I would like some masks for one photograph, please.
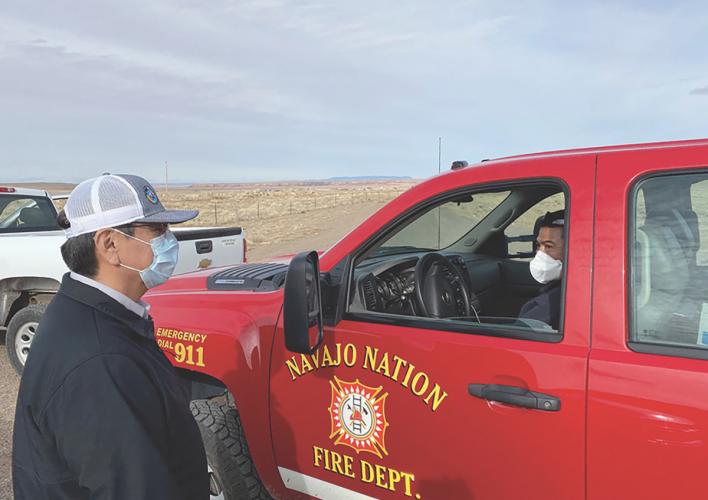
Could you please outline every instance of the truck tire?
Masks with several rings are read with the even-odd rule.
[[[22,374],[27,357],[39,323],[46,309],[46,305],[31,305],[19,310],[12,318],[7,328],[5,342],[10,363],[19,375]]]
[[[272,499],[259,479],[255,466],[252,461],[237,411],[229,403],[226,397],[219,397],[207,400],[195,400],[191,402],[191,411],[199,427],[206,453],[210,472],[211,499],[236,500],[268,500]]]

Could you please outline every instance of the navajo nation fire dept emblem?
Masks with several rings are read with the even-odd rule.
[[[331,418],[331,431],[330,438],[335,438],[335,444],[341,444],[351,447],[358,453],[362,451],[370,452],[382,459],[382,453],[388,455],[385,445],[385,431],[389,424],[385,415],[385,404],[388,393],[381,394],[383,387],[374,388],[361,384],[358,379],[353,383],[340,380],[334,376],[334,381],[330,381],[332,396],[329,410]]]

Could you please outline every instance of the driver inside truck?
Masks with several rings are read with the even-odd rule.
[[[548,212],[541,218],[536,239],[537,249],[535,256],[530,263],[530,272],[534,279],[543,285],[536,296],[524,304],[519,313],[519,318],[540,320],[551,326],[555,330],[559,330],[560,315],[561,281],[564,254],[565,230],[565,220],[564,210],[553,212]]]

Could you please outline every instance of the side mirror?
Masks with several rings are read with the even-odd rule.
[[[284,328],[286,348],[294,353],[311,354],[318,349],[323,340],[323,321],[322,316],[319,263],[318,254],[313,251],[300,253],[292,259],[289,265],[284,286]]]

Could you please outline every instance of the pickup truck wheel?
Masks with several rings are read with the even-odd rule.
[[[38,326],[46,307],[45,305],[30,305],[18,311],[12,318],[8,326],[5,342],[10,363],[18,374],[22,374],[27,357]]]
[[[191,411],[198,424],[206,452],[210,476],[210,499],[237,500],[267,500],[271,498],[259,478],[255,466],[252,461],[237,411],[229,404],[226,398],[216,398],[208,400],[196,400],[191,402]]]

